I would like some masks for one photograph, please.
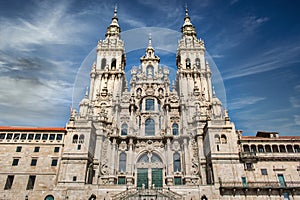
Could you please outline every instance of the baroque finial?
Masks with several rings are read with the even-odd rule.
[[[114,17],[117,17],[117,4],[116,2],[114,9]]]
[[[149,39],[148,46],[152,46],[152,35],[153,34],[149,33]]]
[[[188,16],[188,6],[186,2],[185,11],[186,16]]]

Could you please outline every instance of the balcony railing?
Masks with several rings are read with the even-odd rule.
[[[134,197],[139,197],[139,199],[142,197],[164,197],[164,199],[177,200],[182,200],[182,196],[168,189],[162,188],[154,188],[150,189],[138,188],[131,188],[114,196],[113,197],[112,199],[120,200],[131,199],[137,199]]]
[[[220,182],[220,187],[223,188],[288,188],[300,188],[300,181],[289,181],[284,183],[276,182],[249,182],[245,183],[239,182]]]

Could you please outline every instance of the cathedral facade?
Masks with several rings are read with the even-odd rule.
[[[176,58],[177,74],[175,83],[171,84],[169,77],[169,68],[160,65],[160,58],[156,54],[150,37],[144,54],[140,59],[140,66],[131,68],[131,80],[127,83],[125,72],[126,62],[125,45],[120,36],[120,30],[116,9],[111,23],[107,29],[104,40],[100,40],[97,45],[97,59],[91,68],[89,89],[80,103],[78,112],[74,109],[65,128],[36,128],[0,127],[0,145],[2,165],[0,177],[3,186],[0,190],[0,199],[77,199],[206,199],[300,199],[300,160],[299,151],[300,137],[280,137],[278,133],[270,132],[258,132],[256,136],[242,136],[242,132],[236,130],[221,102],[213,91],[210,66],[206,60],[204,41],[198,39],[187,10],[181,30],[182,36],[178,43]]]

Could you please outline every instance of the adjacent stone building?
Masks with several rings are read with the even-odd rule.
[[[107,28],[105,39],[98,42],[97,49],[97,59],[91,68],[89,89],[79,105],[79,113],[74,109],[65,128],[40,128],[0,127],[1,174],[0,199],[29,199],[35,200],[70,199],[75,200],[86,199],[190,199],[300,199],[300,160],[299,151],[300,137],[280,137],[276,132],[258,132],[256,136],[242,136],[241,131],[237,131],[212,88],[210,67],[205,58],[205,49],[204,42],[197,38],[195,28],[192,24],[187,9],[182,28],[182,37],[179,41],[176,58],[177,71],[176,84],[171,84],[169,78],[169,68],[160,65],[160,58],[156,54],[150,37],[145,53],[140,59],[140,66],[131,68],[131,81],[127,83],[125,75],[126,60],[125,45],[120,36],[120,30],[116,9],[111,23]]]

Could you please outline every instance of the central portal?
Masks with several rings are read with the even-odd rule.
[[[143,154],[139,159],[137,163],[137,179],[136,183],[138,188],[143,188],[147,189],[154,188],[159,188],[163,187],[163,163],[160,157],[156,154],[149,153],[147,154]]]

